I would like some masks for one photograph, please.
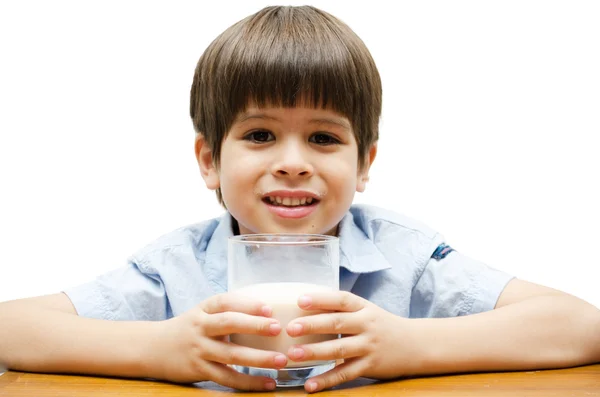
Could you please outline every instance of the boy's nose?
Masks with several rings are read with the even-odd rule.
[[[314,173],[314,169],[311,163],[297,150],[288,150],[281,154],[281,158],[272,165],[272,172],[275,176],[302,177],[309,177]]]
[[[283,168],[278,169],[276,172],[278,176],[286,176],[288,175],[292,177],[296,176],[303,177],[312,175],[311,171],[307,169],[306,170],[293,168],[294,169],[287,168]]]

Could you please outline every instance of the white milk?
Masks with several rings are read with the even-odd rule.
[[[313,292],[331,291],[332,289],[324,286],[304,283],[283,282],[285,283],[267,283],[252,285],[238,289],[231,292],[259,299],[271,307],[273,311],[272,318],[279,320],[282,330],[278,336],[265,336],[245,334],[233,334],[229,337],[233,343],[253,348],[280,352],[287,355],[288,348],[295,344],[305,344],[319,342],[338,338],[336,334],[308,335],[294,338],[289,336],[286,331],[287,324],[298,317],[321,313],[324,311],[308,311],[300,309],[297,304],[298,299],[301,295]],[[311,361],[295,362],[289,359],[287,367],[308,366],[323,363],[322,361]]]

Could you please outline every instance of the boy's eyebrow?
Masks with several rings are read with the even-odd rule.
[[[345,119],[341,118],[320,117],[318,118],[309,119],[309,123],[313,123],[322,124],[324,123],[337,125],[349,130],[351,127],[349,123]],[[269,120],[280,121],[280,119],[276,117],[271,116],[261,113],[242,113],[236,118],[235,122],[240,123],[250,119],[264,119]]]
[[[339,118],[315,118],[308,121],[311,123],[319,123],[334,124],[342,127],[349,130],[351,127],[349,123],[345,119]]]
[[[240,113],[237,118],[236,116],[235,122],[236,122],[240,123],[250,119],[264,119],[278,121],[279,119],[275,117],[269,116],[265,114],[259,113]]]

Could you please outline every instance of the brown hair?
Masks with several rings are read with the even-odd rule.
[[[362,40],[345,24],[332,15],[311,6],[275,6],[267,7],[229,27],[210,44],[199,60],[195,71],[190,98],[190,113],[196,132],[202,134],[212,151],[214,164],[219,165],[221,145],[236,116],[251,102],[259,106],[273,106],[292,107],[299,105],[329,109],[347,117],[352,126],[358,146],[359,167],[364,166],[369,149],[378,139],[378,127],[381,111],[382,93],[380,77],[374,61]],[[221,194],[217,189],[218,200],[223,204]]]

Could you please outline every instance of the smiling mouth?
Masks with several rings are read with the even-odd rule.
[[[320,201],[312,197],[286,197],[272,196],[268,196],[263,198],[263,202],[270,205],[286,207],[290,207],[311,206],[315,205]]]

